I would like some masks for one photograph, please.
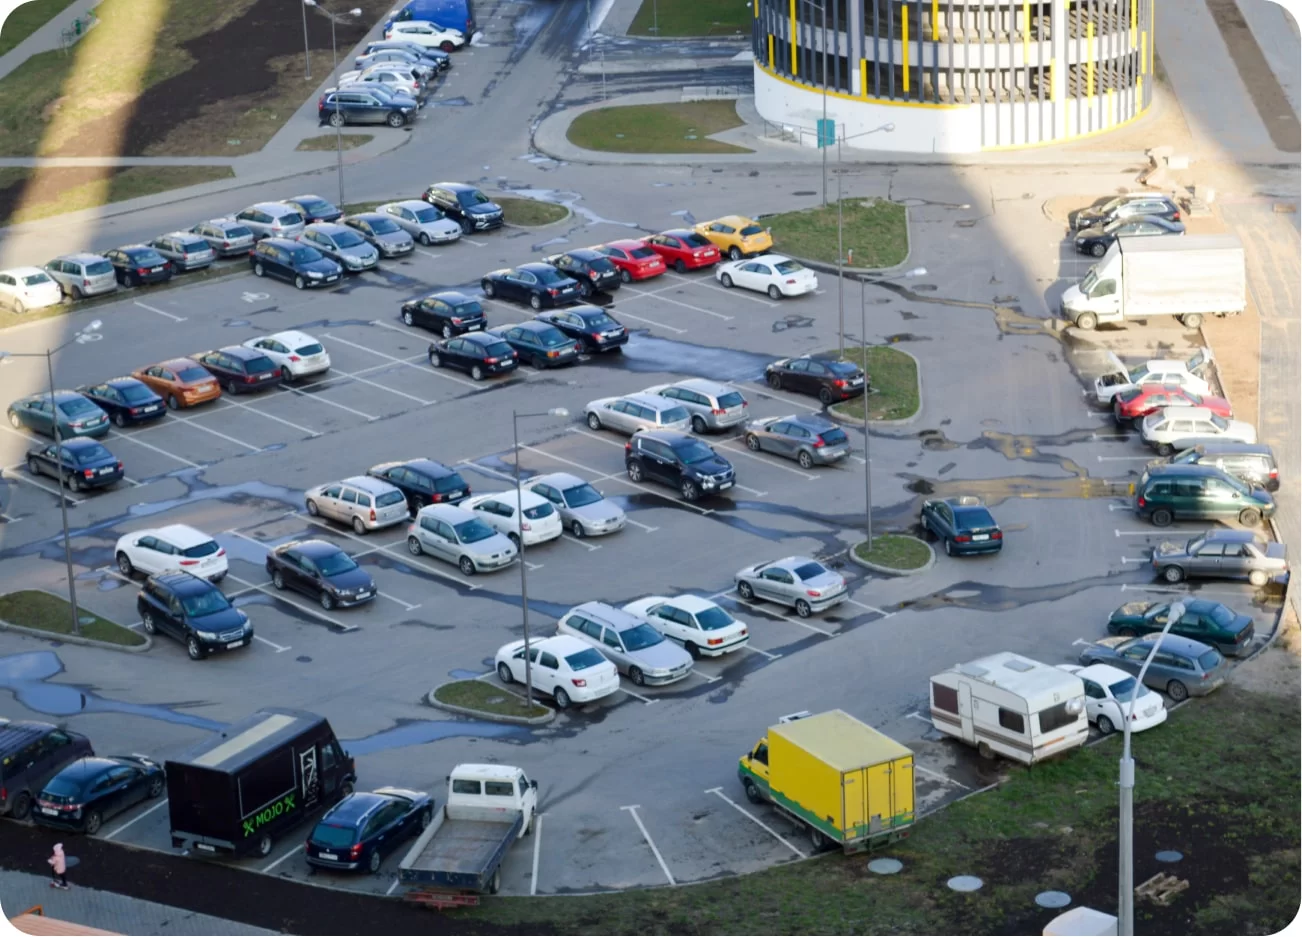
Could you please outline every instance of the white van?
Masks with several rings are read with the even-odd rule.
[[[1083,744],[1088,735],[1084,685],[1078,676],[1010,652],[1002,652],[959,665],[930,678],[932,724],[940,731],[975,746],[983,757],[990,758],[1000,755],[1029,765]]]

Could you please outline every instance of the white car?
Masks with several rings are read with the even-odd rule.
[[[1148,415],[1143,420],[1141,434],[1144,441],[1158,451],[1159,455],[1166,456],[1175,451],[1178,443],[1186,440],[1238,442],[1251,444],[1257,441],[1255,428],[1247,422],[1221,417],[1207,407],[1168,406]]]
[[[410,72],[404,75],[396,71],[383,70],[377,66],[360,72],[354,71],[344,73],[339,80],[339,87],[377,85],[406,94],[414,99],[420,92],[420,85]]]
[[[1108,352],[1108,369],[1094,381],[1094,397],[1101,405],[1110,406],[1116,394],[1147,384],[1173,385],[1201,396],[1215,394],[1205,377],[1213,358],[1211,349],[1204,347],[1187,360],[1167,359],[1152,359],[1128,369],[1113,352]]]
[[[519,503],[523,508],[523,521],[516,516],[516,494],[514,490],[478,495],[461,502],[459,506],[476,512],[483,521],[500,533],[504,534],[518,545],[520,536],[518,530],[522,522],[523,539],[526,546],[531,546],[559,538],[563,532],[562,518],[549,500],[526,488],[521,491]]]
[[[287,382],[327,372],[331,365],[329,354],[316,339],[304,332],[290,330],[248,340],[243,343],[246,347],[261,350],[280,367]]]
[[[220,581],[228,572],[228,563],[225,550],[210,536],[188,525],[177,524],[155,529],[140,530],[120,537],[115,546],[116,562],[122,574],[129,577],[136,572],[147,575],[164,572],[185,571],[214,582]]]
[[[56,305],[62,301],[63,295],[61,287],[46,271],[38,267],[18,267],[0,272],[0,303],[19,315],[31,310]]]
[[[620,688],[618,668],[597,650],[577,638],[566,634],[530,641],[531,678],[534,689],[552,697],[558,709],[566,709],[571,703],[580,704],[592,702],[615,693]],[[494,656],[498,678],[505,684],[525,683],[525,663],[524,640],[518,640],[504,645]]]
[[[799,262],[783,255],[770,253],[756,257],[723,263],[716,266],[715,277],[726,289],[735,286],[766,293],[775,300],[788,296],[798,296],[817,291],[818,281],[814,272]]]
[[[1130,711],[1131,696],[1137,684],[1133,676],[1111,665],[1100,663],[1082,667],[1078,665],[1057,665],[1060,669],[1082,678],[1086,693],[1086,711],[1088,720],[1096,725],[1102,735],[1107,735],[1124,727],[1125,713]],[[1131,724],[1131,732],[1140,732],[1163,723],[1167,717],[1167,711],[1160,695],[1140,683],[1134,707],[1134,718]]]
[[[741,649],[749,642],[749,628],[715,603],[695,595],[685,594],[672,598],[652,596],[623,605],[623,610],[645,621],[668,638],[683,646],[695,658],[702,656],[718,656]]]
[[[385,35],[386,40],[399,40],[411,42],[427,48],[436,48],[449,53],[465,45],[466,37],[462,31],[443,27],[431,21],[417,20],[393,22]]]
[[[389,217],[400,227],[423,245],[454,242],[462,236],[462,230],[459,223],[445,216],[440,209],[420,199],[415,199],[382,204],[374,210]]]

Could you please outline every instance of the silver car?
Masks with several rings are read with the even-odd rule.
[[[355,476],[336,482],[318,486],[307,491],[305,499],[306,509],[310,515],[326,517],[350,525],[358,535],[406,521],[410,518],[406,497],[401,490],[385,481],[366,476]]]
[[[478,572],[503,568],[515,560],[518,552],[516,547],[508,537],[496,531],[470,510],[451,504],[433,504],[422,508],[408,529],[407,543],[409,552],[416,556],[427,554],[457,565],[464,575],[470,576]]]
[[[629,613],[601,602],[588,602],[571,609],[558,621],[558,632],[571,635],[598,649],[638,686],[657,686],[669,684],[686,678],[692,670],[692,658],[688,652],[642,620]]]
[[[547,499],[554,505],[566,528],[577,538],[615,533],[626,526],[626,516],[623,510],[578,476],[562,472],[533,477],[523,482],[523,486]]]
[[[393,258],[411,254],[414,248],[413,238],[390,217],[376,212],[369,212],[342,218],[344,225],[360,234],[365,240],[377,249],[383,258]]]
[[[295,238],[305,229],[305,219],[297,209],[284,203],[274,202],[263,202],[252,205],[234,216],[235,220],[251,230],[256,239],[268,237]]]
[[[104,256],[91,253],[76,253],[61,256],[47,263],[44,268],[51,278],[57,282],[65,295],[73,299],[113,292],[118,287],[113,266]]]
[[[798,615],[803,618],[828,609],[845,601],[849,597],[844,577],[811,558],[799,555],[747,567],[736,573],[734,579],[738,595],[745,601],[767,600],[793,607]]]
[[[364,71],[373,66],[383,64],[404,65],[410,67],[423,82],[427,81],[435,72],[435,66],[423,64],[415,54],[401,49],[383,49],[369,54],[358,55],[354,60],[354,69],[358,71]]]
[[[659,395],[682,405],[690,413],[692,430],[700,435],[708,431],[723,431],[744,422],[746,418],[748,403],[738,389],[729,384],[705,379],[688,379],[673,384],[659,385],[647,388],[643,393]]]
[[[1262,587],[1272,579],[1288,574],[1285,544],[1265,541],[1252,531],[1231,529],[1212,529],[1182,544],[1164,542],[1153,550],[1152,559],[1153,571],[1168,582],[1177,583],[1187,578],[1247,579],[1253,586]]]
[[[457,222],[447,218],[439,209],[422,200],[407,200],[379,205],[376,211],[392,218],[395,222],[423,245],[429,245],[433,243],[449,243],[457,241],[461,235],[461,227]]]
[[[218,257],[206,238],[191,232],[173,232],[151,240],[148,245],[171,262],[179,271],[190,271],[204,268],[211,265]]]
[[[748,448],[754,452],[768,452],[796,460],[802,468],[835,463],[848,455],[850,443],[847,434],[838,425],[818,414],[761,418],[746,425],[745,440]]]
[[[341,224],[329,223],[315,223],[307,226],[296,240],[310,245],[342,266],[346,272],[355,273],[375,268],[379,260],[379,251],[357,232]]]
[[[1101,663],[1116,667],[1134,676],[1138,675],[1155,642],[1161,641],[1160,651],[1144,673],[1144,684],[1152,689],[1166,692],[1174,702],[1179,702],[1189,697],[1206,695],[1224,684],[1228,667],[1226,660],[1216,648],[1189,638],[1169,633],[1164,637],[1154,633],[1140,637],[1114,636],[1100,639],[1084,648],[1079,656],[1080,663],[1086,666]]]
[[[199,223],[191,228],[191,233],[196,234],[205,239],[219,257],[246,255],[255,243],[255,235],[249,227],[231,218],[220,218]]]
[[[593,430],[609,429],[631,435],[642,430],[666,429],[687,432],[691,426],[691,416],[681,403],[651,393],[636,393],[627,396],[603,398],[589,402],[585,408],[585,418],[588,426]]]

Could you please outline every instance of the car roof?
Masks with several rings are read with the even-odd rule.
[[[390,802],[392,798],[388,795],[370,792],[354,792],[342,800],[317,822],[324,823],[351,822],[356,823],[368,816],[378,808]]]
[[[102,443],[97,440],[86,437],[73,437],[75,438],[62,440],[60,444],[63,448],[71,451],[75,451],[95,447],[102,447]]]
[[[1109,685],[1114,682],[1127,679],[1134,679],[1132,675],[1114,666],[1103,663],[1096,663],[1087,666],[1077,667],[1060,666],[1060,668],[1081,678],[1105,685]]]
[[[703,223],[707,225],[714,223],[722,223],[737,227],[743,227],[747,225],[757,223],[752,219],[738,215],[726,215]]]
[[[319,201],[328,204],[334,204],[327,199],[312,193],[305,193],[303,194],[295,195],[286,200],[288,202],[297,202],[309,200]]]
[[[1151,466],[1147,471],[1150,478],[1183,474],[1209,476],[1220,476],[1226,474],[1217,466],[1194,463],[1168,463]]]
[[[615,247],[629,250],[643,248],[647,246],[642,240],[629,238],[624,238],[606,242],[600,246],[611,247]]]
[[[199,366],[197,361],[188,357],[177,357],[161,361],[156,365],[174,370],[178,370],[190,367]],[[147,365],[143,367],[150,367],[154,365]]]
[[[52,259],[54,260],[83,262],[82,263],[102,261],[107,259],[101,254],[90,252],[75,252],[71,253],[62,254]]]
[[[660,411],[682,406],[681,402],[653,394],[640,391],[620,396],[613,399],[632,401],[645,405]]]
[[[288,345],[292,345],[300,343],[307,344],[317,343],[316,339],[304,332],[293,330],[280,331],[264,337],[276,340]]]
[[[250,361],[267,357],[264,351],[260,349],[256,349],[241,345],[228,345],[216,350],[223,354],[246,361]]]
[[[683,594],[678,596],[668,597],[665,601],[681,609],[694,614],[716,607],[715,602],[693,594]]]
[[[432,504],[424,507],[418,512],[420,516],[431,516],[451,524],[459,524],[476,518],[475,514],[470,510],[451,504]]]
[[[468,332],[454,337],[476,344],[487,347],[489,345],[505,341],[502,337],[494,331],[488,331],[486,332]]]
[[[48,275],[49,272],[40,267],[32,266],[17,266],[0,271],[4,273],[16,276],[25,276],[35,274],[43,274]]]
[[[307,230],[313,230],[330,235],[334,235],[345,232],[352,231],[348,227],[336,222],[327,222],[321,221],[312,223],[307,226]]]
[[[583,260],[606,259],[604,255],[590,247],[582,247],[565,251],[555,256],[558,258],[562,256],[568,256]]]
[[[214,538],[195,528],[182,524],[174,524],[151,530],[140,531],[139,534],[150,534],[162,537],[172,544],[184,549],[213,541]]]
[[[423,299],[438,299],[452,305],[471,302],[478,302],[478,300],[464,293],[453,290],[443,290],[427,294]]]
[[[184,570],[175,570],[152,575],[150,579],[167,587],[178,594],[193,594],[215,590],[217,586]]]
[[[191,231],[181,230],[176,230],[160,236],[190,240],[202,240],[202,237]]]
[[[671,448],[689,441],[697,439],[693,434],[675,430],[658,429],[654,430],[640,430],[633,435],[633,440],[647,438],[657,440],[670,446]]]
[[[780,417],[777,421],[783,421],[797,424],[805,427],[822,431],[837,428],[837,424],[827,418],[815,413],[805,413],[786,417]]]
[[[75,780],[83,782],[96,777],[108,770],[122,765],[122,761],[112,757],[90,755],[78,759],[61,769],[55,776],[61,779]]]
[[[493,330],[512,328],[519,328],[533,332],[541,332],[549,330],[558,331],[552,323],[535,319],[532,319],[497,327]]]
[[[591,645],[571,635],[565,634],[557,634],[549,637],[531,642],[531,647],[537,647],[541,651],[546,650],[564,656],[591,649]]]
[[[372,211],[356,213],[345,217],[344,221],[353,220],[358,220],[372,222],[382,219],[392,220],[389,216],[382,212]]]
[[[413,471],[433,477],[445,477],[456,473],[455,470],[436,460],[425,458],[418,458],[399,463]]]
[[[697,235],[698,233],[691,229],[687,228],[675,228],[665,230],[659,233],[663,235],[681,238],[691,235]]]
[[[742,262],[758,261],[773,264],[785,263],[794,260],[790,256],[775,253],[767,253],[750,258],[743,258]]]
[[[0,759],[10,755],[32,742],[59,728],[53,724],[29,720],[0,720]]]
[[[1199,450],[1203,454],[1256,454],[1267,455],[1274,459],[1273,449],[1267,444],[1259,443],[1249,443],[1229,441],[1201,443],[1191,448]]]
[[[268,245],[277,246],[286,249],[295,249],[301,247],[310,247],[311,245],[302,243],[293,239],[281,237],[267,237],[258,242],[259,246],[264,245]]]
[[[443,188],[453,191],[477,191],[477,187],[465,183],[443,182],[434,183],[432,187]]]
[[[309,540],[292,541],[275,548],[275,552],[282,552],[292,549],[302,555],[309,557],[321,557],[343,552],[341,548],[330,542],[318,539],[307,539]]]
[[[520,492],[520,503],[525,510],[540,504],[551,504],[548,500],[527,488],[522,488]],[[496,500],[508,503],[515,499],[515,489],[507,489],[502,491],[477,495],[472,500],[475,504],[487,500]]]
[[[532,484],[543,484],[562,489],[566,489],[589,484],[586,480],[570,473],[564,472],[555,472],[532,477],[526,481]]]
[[[1212,540],[1225,542],[1244,543],[1258,542],[1262,539],[1256,532],[1249,530],[1239,530],[1227,528],[1209,530],[1201,534],[1197,534],[1193,539],[1202,538],[1206,540]]]
[[[1205,407],[1185,406],[1170,406],[1163,408],[1162,412],[1167,418],[1180,419],[1208,419],[1213,415],[1213,411],[1209,408]]]
[[[1176,634],[1169,633],[1162,639],[1161,646],[1162,651],[1174,653],[1196,658],[1214,648],[1202,642]],[[1149,634],[1135,640],[1146,643],[1151,643]]]
[[[276,211],[295,212],[299,211],[295,207],[279,201],[262,201],[250,205],[248,209],[255,209],[264,210],[271,209]]]
[[[820,562],[811,557],[799,555],[793,555],[761,564],[764,568],[777,567],[792,570],[799,566],[812,562]]]
[[[200,224],[208,224],[216,226],[229,227],[245,227],[244,222],[236,219],[232,216],[228,216],[218,218],[210,219],[206,221],[200,222]]]
[[[120,246],[116,249],[124,253],[131,252],[152,251],[156,250],[151,246],[144,243],[133,243]]]
[[[60,389],[53,392],[53,396],[56,403],[64,402],[76,398],[82,398],[85,396],[78,391]],[[31,394],[25,399],[47,399],[52,395],[48,392],[41,392],[37,393]]]
[[[421,199],[406,199],[387,203],[385,205],[395,205],[409,209],[426,208],[435,208],[437,211],[437,206],[434,206],[427,202]]]
[[[527,262],[517,266],[515,269],[538,273],[557,274],[556,268],[549,264],[541,262]]]
[[[146,386],[138,379],[128,375],[122,375],[98,383],[114,387],[135,385]]]
[[[624,631],[644,623],[641,619],[627,612],[603,602],[597,601],[590,601],[574,607],[565,615],[575,612],[598,619],[604,624],[609,625],[617,631]]]
[[[369,476],[359,475],[341,479],[339,483],[348,485],[362,490],[372,494],[383,494],[397,489],[389,482]]]
[[[678,387],[716,396],[726,394],[737,390],[731,385],[723,382],[700,378],[690,378],[673,383],[669,386]]]

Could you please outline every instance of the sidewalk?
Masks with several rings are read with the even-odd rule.
[[[0,80],[10,74],[32,56],[40,53],[59,49],[62,31],[73,27],[74,21],[84,18],[87,10],[95,7],[99,0],[74,0],[71,4],[34,32],[7,53],[0,56]]]

